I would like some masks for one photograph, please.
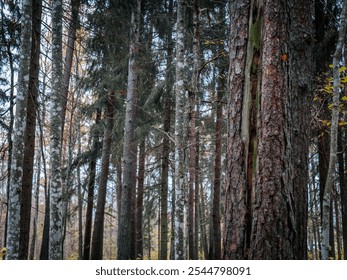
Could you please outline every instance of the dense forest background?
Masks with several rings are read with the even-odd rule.
[[[346,259],[347,237],[347,102],[346,1],[334,0],[128,0],[61,0],[1,0],[0,55],[0,257],[6,259],[248,259]]]

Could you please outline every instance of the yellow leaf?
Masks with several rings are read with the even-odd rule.
[[[333,69],[332,68],[335,66],[333,64],[329,64],[329,68]]]
[[[343,101],[347,101],[347,96],[344,96],[340,99]]]
[[[347,68],[344,66],[343,66],[339,68],[339,73],[340,73],[346,70]]]
[[[347,121],[341,121],[337,124],[340,126],[344,126],[347,125]]]

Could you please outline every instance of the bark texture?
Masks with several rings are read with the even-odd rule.
[[[53,1],[52,4],[52,88],[52,92],[50,114],[51,112],[50,125],[50,137],[51,175],[49,192],[50,190],[50,220],[49,243],[49,259],[54,260],[60,260],[63,258],[62,253],[62,197],[61,164],[61,146],[62,142],[61,138],[62,116],[61,118],[62,106],[62,98],[61,93],[63,89],[62,76],[62,3],[61,1]]]
[[[104,230],[105,208],[107,189],[107,184],[108,178],[110,157],[111,151],[112,136],[112,132],[114,121],[114,104],[115,96],[114,92],[110,92],[107,98],[105,117],[106,126],[104,130],[103,146],[102,151],[101,167],[98,188],[98,192],[96,210],[95,215],[94,228],[92,241],[91,260],[103,260],[103,242]]]
[[[28,93],[29,71],[31,44],[31,24],[32,0],[24,0],[22,4],[21,35],[21,43],[20,56],[16,104],[16,109],[14,123],[14,132],[12,157],[11,164],[11,175],[9,193],[7,224],[7,237],[6,244],[7,248],[6,259],[10,260],[14,259],[18,259],[19,251],[20,227],[20,199],[21,187],[23,176],[24,130],[25,132],[27,97]]]
[[[307,172],[309,135],[312,49],[312,27],[313,1],[233,1],[231,5],[231,44],[229,78],[228,141],[226,217],[226,227],[224,241],[224,258],[231,259],[307,259],[306,240],[307,212]]]
[[[118,234],[118,248],[117,259],[122,260],[130,259],[131,248],[130,239],[131,234],[130,229],[131,227],[130,222],[131,214],[132,196],[135,192],[134,179],[134,161],[133,148],[132,150],[134,139],[135,119],[137,100],[137,80],[139,68],[137,57],[139,45],[139,27],[140,19],[141,1],[137,0],[137,6],[136,10],[132,12],[131,26],[130,39],[131,37],[130,46],[130,55],[128,67],[128,84],[126,102],[125,127],[124,134],[123,166],[122,196],[120,218]]]
[[[24,137],[24,146],[25,146],[23,162],[23,168],[25,176],[23,176],[21,198],[21,207],[20,214],[21,218],[20,225],[20,244],[19,259],[27,260],[28,256],[30,229],[32,197],[33,177],[34,166],[35,146],[36,123],[37,115],[37,102],[39,87],[39,72],[40,68],[39,64],[41,35],[41,24],[42,4],[41,0],[32,1],[33,6],[32,13],[32,35],[31,48],[30,67],[28,91],[27,110],[26,123]]]
[[[184,203],[185,199],[184,176],[184,148],[183,144],[184,132],[184,118],[185,112],[184,101],[185,97],[184,76],[184,27],[184,14],[186,3],[184,0],[179,0],[177,10],[177,24],[176,47],[176,72],[175,93],[176,97],[175,114],[175,193],[175,243],[174,247],[176,260],[183,260],[185,257],[184,226]]]

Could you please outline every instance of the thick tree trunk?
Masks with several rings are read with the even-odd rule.
[[[23,176],[21,197],[20,195],[21,203],[21,208],[20,213],[21,218],[20,223],[20,242],[19,259],[26,260],[28,259],[28,255],[29,243],[31,215],[32,187],[34,167],[35,146],[36,124],[36,116],[39,80],[39,71],[40,67],[39,65],[40,51],[42,0],[34,0],[32,3],[33,7],[32,12],[32,37],[31,48],[30,67],[28,91],[26,125],[24,135],[24,145],[23,172],[26,176]]]
[[[254,65],[255,70],[259,61],[259,51],[260,29],[262,17],[260,6],[259,8],[257,1],[252,1],[252,7],[250,1],[246,0],[244,1],[233,1],[231,5],[231,18],[234,23],[231,26],[231,40],[230,61],[228,86],[229,84],[228,109],[228,127],[226,193],[225,222],[224,244],[223,259],[246,259],[249,246],[249,242],[250,230],[249,225],[251,217],[250,212],[252,185],[252,176],[254,171],[247,173],[248,169],[247,158],[254,159],[248,150],[250,145],[250,134],[251,124],[249,115],[252,107],[252,90],[258,90],[251,88],[250,79],[250,66]],[[250,39],[247,46],[247,41],[248,35]],[[251,178],[248,178],[248,173]]]
[[[290,1],[286,3],[275,1],[264,4],[264,22],[262,48],[262,78],[259,121],[259,138],[257,156],[255,200],[253,208],[254,214],[253,219],[250,258],[257,259],[307,259],[306,245],[307,207],[306,197],[308,146],[309,136],[309,111],[310,85],[311,79],[310,72],[311,50],[310,43],[312,6],[310,2]],[[301,70],[304,64],[305,70]]]
[[[224,245],[224,258],[233,259],[306,259],[306,246],[307,204],[306,197],[308,148],[309,136],[309,109],[311,74],[311,31],[312,2],[288,1],[267,1],[263,2],[255,1],[232,2],[231,15],[233,19],[231,27],[231,39],[229,83],[228,142],[226,205]],[[305,66],[305,72],[299,69]]]
[[[112,131],[114,123],[114,106],[115,94],[112,90],[107,97],[107,102],[105,114],[105,118],[106,126],[104,130],[103,146],[102,151],[101,167],[98,188],[97,204],[96,208],[94,224],[94,228],[92,240],[91,257],[92,260],[103,260],[103,250],[104,228],[105,209],[107,189],[107,185],[109,170],[109,166],[111,150],[112,138]]]
[[[21,187],[23,176],[24,133],[25,129],[29,75],[29,70],[31,43],[31,21],[32,0],[26,0],[22,2],[21,38],[22,45],[21,43],[18,79],[16,105],[16,111],[15,115],[13,149],[11,163],[12,163],[10,185],[8,196],[7,225],[7,237],[6,244],[7,248],[6,259],[18,259],[19,250],[20,228],[20,199]]]
[[[134,170],[133,166],[134,164],[133,159],[134,159],[132,147],[134,142],[135,117],[137,101],[137,80],[139,68],[137,57],[139,45],[139,26],[140,20],[141,0],[137,0],[137,5],[136,10],[132,12],[130,42],[130,55],[128,67],[128,83],[125,120],[124,140],[123,161],[123,172],[122,193],[122,197],[120,219],[118,233],[118,248],[117,259],[122,260],[130,259],[130,238],[131,234],[130,230],[131,207],[132,195],[135,191],[134,182]]]

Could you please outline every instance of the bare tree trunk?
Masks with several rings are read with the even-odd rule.
[[[63,94],[62,101],[62,134],[64,133],[65,121],[66,109],[68,97],[69,87],[70,82],[71,72],[73,61],[73,55],[75,48],[76,34],[79,24],[79,18],[80,0],[71,0],[71,17],[68,24],[68,32],[66,46],[65,59],[63,77],[63,87],[64,85],[62,96]],[[62,138],[63,140],[63,135]]]
[[[250,231],[249,225],[251,216],[251,211],[250,206],[253,181],[254,166],[248,173],[248,159],[253,160],[254,155],[248,150],[251,144],[250,135],[251,126],[250,115],[254,90],[257,92],[257,84],[255,88],[251,86],[249,70],[252,65],[257,69],[259,61],[259,53],[261,30],[262,10],[258,5],[258,1],[234,1],[231,5],[231,18],[236,24],[231,24],[231,43],[229,72],[228,89],[229,93],[228,102],[228,133],[227,156],[226,195],[225,222],[224,244],[223,259],[246,259],[249,247]],[[249,35],[250,39],[247,46],[247,39]]]
[[[14,130],[13,150],[11,162],[11,182],[8,195],[7,226],[7,237],[6,244],[7,248],[6,259],[9,260],[18,259],[19,250],[20,228],[20,199],[21,187],[23,176],[24,130],[25,132],[27,100],[29,76],[29,70],[31,43],[31,16],[32,4],[31,0],[26,0],[22,2],[21,40],[22,44],[21,43],[18,79],[15,117]]]
[[[137,80],[139,68],[137,57],[139,45],[139,29],[141,5],[141,0],[137,0],[137,6],[135,11],[132,11],[130,39],[131,37],[130,47],[129,51],[130,55],[128,67],[128,83],[125,122],[123,160],[123,170],[122,197],[120,219],[118,234],[118,248],[117,259],[122,260],[130,259],[130,239],[131,231],[130,233],[131,203],[131,197],[135,190],[134,185],[133,151],[131,148],[134,141],[134,125],[137,100]]]
[[[346,32],[346,27],[347,5],[345,1],[344,1],[341,15],[341,19],[338,42],[336,48],[333,58],[333,101],[331,125],[330,136],[330,147],[329,164],[327,177],[325,185],[323,197],[322,218],[322,243],[321,245],[322,259],[326,260],[329,258],[330,224],[330,209],[331,195],[333,187],[335,176],[335,170],[337,159],[337,139],[338,129],[339,113],[340,91],[340,76],[339,67],[340,61],[342,57],[342,52],[345,40]]]
[[[14,77],[15,75],[13,55],[11,49],[11,45],[6,38],[5,33],[2,33],[2,39],[5,43],[7,48],[7,53],[9,61],[10,75],[10,86],[9,109],[9,113],[10,117],[7,136],[8,146],[7,181],[6,195],[7,199],[7,208],[8,206],[10,189],[11,185],[11,177],[12,179],[11,173],[12,163],[13,143],[12,134],[13,136],[14,122],[14,117],[15,119],[14,113],[15,101],[14,103],[15,96],[14,98],[15,81]],[[7,239],[8,217],[8,211],[6,210],[5,220],[4,225],[4,242],[3,247],[7,247]],[[2,17],[5,17],[4,14],[5,9],[2,7],[1,13]],[[2,257],[5,259],[5,256]],[[1,3],[4,4],[4,2]]]
[[[184,154],[183,156],[184,148],[183,144],[184,132],[184,117],[185,113],[184,102],[185,95],[184,78],[184,18],[186,2],[183,0],[179,0],[177,10],[177,22],[176,55],[176,74],[175,93],[176,97],[175,118],[175,189],[176,200],[175,215],[175,259],[182,260],[185,258],[184,231],[184,206],[185,200],[184,175]]]
[[[201,223],[200,212],[201,203],[200,202],[200,189],[199,185],[200,181],[200,132],[198,127],[196,134],[196,151],[195,166],[196,170],[195,183],[194,181],[195,187],[194,185],[195,191],[195,242],[194,246],[195,248],[195,254],[197,257],[197,259],[199,259],[199,255],[200,249],[202,246],[198,246],[200,245],[199,241],[199,237],[202,235],[200,223]],[[200,111],[199,107],[198,103],[196,112],[197,112],[198,116]]]
[[[61,119],[62,109],[62,98],[61,93],[63,88],[62,79],[62,68],[63,70],[62,60],[62,2],[56,1],[58,2],[52,2],[52,88],[52,96],[50,112],[51,113],[50,128],[50,146],[51,164],[50,195],[50,225],[49,248],[49,259],[56,260],[62,259],[62,202],[61,161],[61,146],[62,142],[61,137],[62,117]]]
[[[168,256],[168,230],[169,232],[168,223],[168,189],[169,167],[170,145],[170,141],[169,136],[171,128],[172,102],[172,90],[173,82],[171,66],[172,64],[173,47],[172,32],[171,24],[173,23],[173,0],[170,0],[168,10],[168,15],[170,24],[167,35],[167,55],[166,84],[166,88],[164,106],[164,114],[163,127],[165,135],[163,136],[162,145],[161,181],[161,191],[160,196],[161,200],[160,219],[161,223],[160,238],[160,252],[159,259],[163,260],[167,260]]]
[[[209,260],[217,260],[221,259],[221,226],[220,222],[221,218],[220,216],[221,194],[221,178],[222,168],[221,163],[222,149],[223,107],[223,97],[225,88],[224,85],[223,77],[225,73],[223,66],[220,65],[220,70],[217,87],[216,112],[215,142],[215,153],[214,168],[213,191],[213,200],[211,213],[212,219],[212,228],[210,240],[211,247],[210,245]]]
[[[309,114],[308,107],[311,78],[311,39],[307,34],[311,34],[312,3],[293,0],[289,1],[233,1],[231,12],[232,17],[229,80],[228,144],[226,204],[224,244],[224,259],[305,259],[307,255],[306,245],[307,239],[307,229],[306,194],[307,177]],[[305,71],[298,71],[304,62]]]
[[[34,0],[32,3],[33,7],[32,12],[32,36],[29,79],[28,92],[26,124],[24,135],[24,145],[23,172],[26,176],[23,176],[21,197],[20,195],[21,203],[21,208],[20,213],[21,218],[20,223],[20,242],[19,259],[26,260],[28,259],[29,240],[30,232],[32,191],[32,187],[34,167],[36,118],[37,102],[39,87],[39,73],[40,65],[39,67],[40,51],[42,0]]]
[[[98,139],[99,135],[93,131],[92,136],[93,140],[92,141],[92,157],[89,164],[88,179],[87,205],[86,215],[85,230],[84,238],[83,255],[83,260],[90,260],[90,247],[92,228],[92,217],[94,201],[94,192],[96,176],[96,172],[97,152],[99,145],[99,141]],[[101,117],[101,111],[99,108],[96,113],[95,122],[95,127],[98,127],[100,125]]]
[[[105,116],[106,128],[105,126],[102,152],[101,167],[98,188],[97,204],[96,208],[94,224],[94,228],[92,240],[91,257],[92,260],[103,260],[103,246],[104,228],[105,208],[107,189],[107,185],[109,169],[110,156],[111,152],[112,136],[112,131],[114,123],[114,108],[115,94],[112,90],[107,97],[107,102]]]

